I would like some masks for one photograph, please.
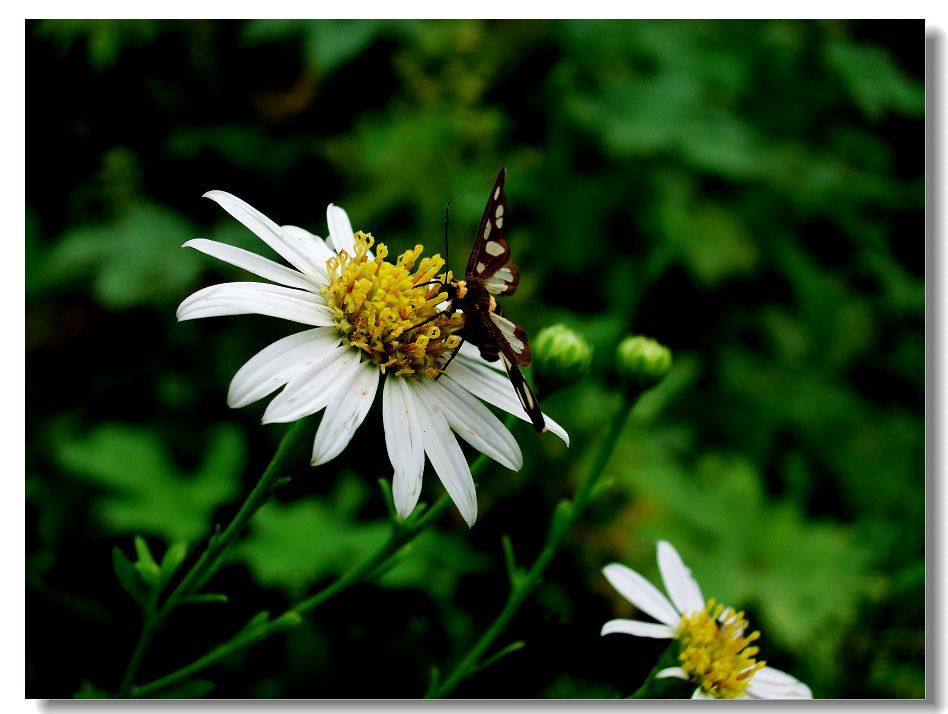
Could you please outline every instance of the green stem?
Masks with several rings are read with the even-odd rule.
[[[257,511],[267,500],[277,479],[283,471],[296,446],[308,432],[312,419],[302,419],[293,423],[284,435],[276,452],[264,473],[237,513],[223,532],[212,536],[204,552],[160,607],[147,612],[140,637],[130,658],[117,695],[118,699],[128,696],[144,656],[155,634],[183,597],[197,592],[218,569],[223,554]]]
[[[426,694],[427,698],[443,698],[456,688],[467,676],[481,668],[480,663],[488,650],[505,629],[522,604],[542,580],[542,575],[570,528],[578,519],[588,504],[596,483],[613,452],[627,418],[636,400],[634,396],[625,395],[621,404],[613,416],[606,434],[600,444],[593,461],[572,503],[562,502],[557,509],[544,546],[536,560],[526,573],[516,578],[504,607],[489,627],[442,683],[433,682]]]
[[[160,678],[134,688],[132,692],[134,697],[145,697],[168,687],[212,665],[233,653],[281,631],[287,628],[288,624],[297,623],[302,614],[313,610],[381,568],[407,544],[423,532],[432,522],[453,505],[449,496],[444,492],[432,506],[421,513],[395,526],[389,538],[381,548],[362,562],[355,565],[326,587],[290,608],[278,617],[261,624],[250,631],[243,630],[226,642],[216,647],[192,662]],[[472,476],[476,477],[486,465],[488,458],[481,453],[471,466]]]

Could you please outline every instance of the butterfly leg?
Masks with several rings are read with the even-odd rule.
[[[452,352],[449,358],[441,368],[441,372],[434,378],[437,379],[444,373],[451,362],[458,353],[464,341],[462,336],[456,348]]]

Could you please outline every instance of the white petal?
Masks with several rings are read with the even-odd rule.
[[[615,619],[605,623],[601,629],[601,635],[617,633],[627,634],[635,636],[663,639],[674,639],[675,630],[667,625],[626,619]]]
[[[335,252],[327,245],[323,239],[298,226],[292,225],[282,225],[282,230],[300,242],[308,245],[308,249],[312,254],[314,259],[322,269],[325,274],[325,262],[335,256]]]
[[[484,401],[497,407],[529,423],[530,418],[524,410],[513,386],[507,376],[483,365],[483,360],[477,361],[471,360],[459,353],[443,377],[452,379],[462,387]],[[567,432],[556,422],[544,413],[545,422],[548,430],[559,437],[569,446],[569,438]]]
[[[327,210],[327,220],[329,231],[329,239],[337,253],[345,250],[350,257],[354,255],[354,250],[355,244],[354,233],[348,216],[344,209],[329,203]]]
[[[655,676],[656,679],[672,678],[676,678],[688,681],[688,676],[682,667],[669,667],[659,671]]]
[[[380,377],[380,371],[373,363],[360,363],[350,379],[340,383],[336,392],[329,402],[315,437],[311,464],[315,466],[325,463],[339,455],[350,442],[355,432],[362,423],[374,400]]]
[[[279,284],[314,292],[316,288],[315,281],[304,274],[249,251],[222,243],[200,238],[185,242],[182,247],[191,247],[199,251]]]
[[[424,433],[424,449],[434,469],[468,526],[473,526],[477,515],[477,502],[473,479],[468,465],[453,433],[439,405],[433,403],[426,408],[417,411]],[[410,389],[415,390],[417,385],[409,384]]]
[[[382,403],[383,421],[387,451],[394,470],[392,490],[396,513],[404,519],[412,512],[420,496],[424,466],[424,440],[422,427],[415,410],[419,408],[415,397],[404,379],[390,375],[385,379]]]
[[[350,379],[359,364],[359,355],[355,349],[348,347],[338,347],[333,350],[327,350],[307,368],[291,379],[281,393],[271,401],[264,413],[262,423],[281,423],[290,422],[319,411],[327,406],[341,382]]]
[[[440,379],[421,382],[417,391],[428,404],[434,402],[440,404],[452,430],[475,448],[509,469],[518,470],[522,467],[522,454],[519,446],[511,433],[496,416],[471,394],[449,379]]]
[[[335,349],[341,339],[334,328],[314,328],[281,339],[257,353],[240,368],[231,381],[227,398],[228,405],[233,408],[239,408],[265,397],[283,385],[310,366],[325,353]]]
[[[177,309],[177,320],[186,320],[218,316],[248,314],[260,314],[315,326],[328,326],[333,325],[329,311],[325,306],[317,303],[317,298],[313,293],[281,286],[254,282],[236,282],[214,285],[200,290],[185,299]]]
[[[711,695],[706,693],[699,687],[693,692],[691,699],[699,699],[708,700],[715,698]]]
[[[808,686],[781,670],[766,666],[753,675],[746,690],[751,696],[763,699],[813,699],[812,692]]]
[[[668,541],[660,540],[657,545],[657,556],[658,564],[666,590],[672,602],[679,611],[684,614],[701,611],[705,605],[700,589],[690,570],[683,562],[675,548]]]
[[[323,239],[297,226],[291,225],[283,225],[282,230],[288,235],[301,241],[312,254],[314,264],[313,269],[315,281],[321,285],[329,283],[329,275],[326,261],[336,256],[335,252],[325,243]]]
[[[621,564],[613,563],[606,566],[603,570],[604,575],[613,587],[626,599],[642,611],[670,627],[677,628],[680,623],[680,615],[664,595],[653,585],[637,572]]]
[[[226,211],[254,233],[291,264],[304,273],[314,277],[318,276],[320,264],[325,275],[325,265],[319,263],[312,245],[301,236],[287,232],[259,211],[240,199],[224,191],[208,191],[204,196],[216,202]]]

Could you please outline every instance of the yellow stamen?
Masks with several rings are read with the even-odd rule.
[[[444,261],[437,255],[419,260],[424,246],[418,245],[400,255],[395,264],[385,261],[389,250],[380,242],[373,259],[368,253],[374,242],[372,235],[361,231],[355,234],[356,245],[351,256],[345,250],[327,261],[330,282],[322,291],[332,312],[335,325],[343,337],[343,344],[358,347],[385,372],[390,370],[396,375],[417,378],[423,376],[436,377],[450,354],[461,341],[457,334],[465,321],[461,313],[449,315],[440,312],[436,306],[447,297],[438,284],[424,285],[437,277],[444,266]]]
[[[760,637],[760,631],[744,634],[749,624],[742,611],[737,612],[718,603],[712,598],[701,611],[682,616],[677,636],[682,648],[679,658],[683,669],[691,681],[700,686],[705,693],[716,698],[735,698],[743,694],[753,675],[765,666],[766,662],[754,660],[760,648],[749,645]]]

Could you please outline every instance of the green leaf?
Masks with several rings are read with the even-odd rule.
[[[398,24],[383,20],[353,20],[338,19],[313,21],[305,24],[305,57],[310,66],[318,72],[329,74],[360,53],[380,35],[390,27]]]
[[[112,551],[112,558],[113,568],[121,586],[141,608],[145,605],[148,594],[148,590],[142,579],[140,572],[125,555],[119,547],[115,546]]]
[[[183,597],[179,600],[183,604],[207,604],[214,603],[225,604],[229,602],[229,598],[226,594],[216,593],[197,593],[199,594],[190,595]]]
[[[128,309],[144,305],[161,305],[179,301],[197,279],[202,263],[195,251],[182,249],[181,245],[195,233],[192,225],[167,207],[140,203],[131,205],[128,211],[114,221],[69,229],[45,255],[37,280],[48,289],[91,279],[95,296],[105,306],[112,309]]]
[[[390,531],[390,525],[384,521],[360,525],[345,513],[338,512],[330,505],[311,500],[300,500],[285,505],[274,502],[266,503],[255,516],[245,537],[232,548],[232,557],[245,561],[257,581],[265,587],[281,587],[292,595],[299,595],[311,584],[323,576],[341,573],[364,555],[381,546]]]
[[[830,69],[838,73],[850,95],[858,107],[870,119],[878,121],[887,111],[910,116],[921,116],[924,111],[924,89],[921,84],[911,79],[895,64],[887,51],[881,47],[853,43],[846,39],[827,44],[825,51],[825,60]]]
[[[138,559],[134,566],[141,575],[143,579],[148,585],[150,589],[154,589],[158,585],[160,573],[159,567],[152,556],[144,539],[140,536],[136,535],[134,539],[134,545]]]
[[[183,542],[177,542],[168,547],[162,560],[160,568],[160,587],[164,587],[171,579],[186,557],[187,551],[187,543]]]
[[[149,533],[173,542],[192,542],[203,536],[216,509],[236,495],[239,489],[239,473],[245,459],[243,441],[234,425],[220,425],[211,432],[203,463],[198,470],[188,475],[181,472],[171,461],[164,446],[153,433],[143,428],[117,424],[104,424],[83,435],[66,434],[55,442],[54,457],[67,474],[97,488],[100,492],[93,503],[93,515],[106,530],[116,533],[138,532]]]
[[[357,514],[372,496],[371,484],[350,473],[344,476],[327,501],[301,500],[290,503],[268,502],[256,515],[250,525],[248,534],[232,548],[232,557],[245,562],[257,581],[265,587],[280,587],[292,597],[300,597],[309,586],[323,578],[340,574],[381,547],[391,533],[392,525],[388,519],[366,520]],[[489,563],[489,557],[476,551],[461,537],[429,529],[412,541],[410,548],[404,548],[373,575],[383,587],[421,587],[442,597],[454,593],[463,575],[481,570]]]

